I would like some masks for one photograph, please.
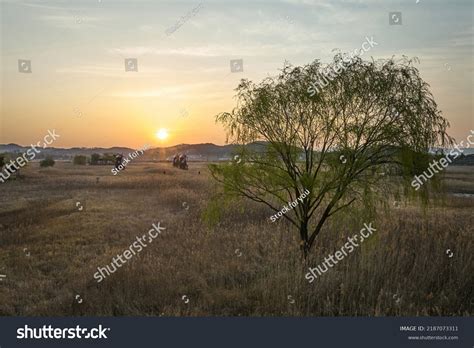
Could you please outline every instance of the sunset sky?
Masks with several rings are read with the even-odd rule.
[[[295,65],[307,64],[317,58],[329,63],[336,47],[345,53],[359,47],[369,36],[379,43],[365,55],[377,59],[403,55],[419,57],[422,77],[430,84],[436,101],[451,125],[450,133],[458,140],[465,138],[474,127],[473,104],[473,2],[456,0],[358,1],[313,1],[307,0],[265,1],[158,1],[87,0],[83,1],[1,1],[1,68],[2,72],[0,142],[27,145],[42,139],[50,128],[62,136],[52,146],[59,147],[126,146],[139,148],[147,144],[154,146],[169,146],[182,143],[225,142],[224,129],[214,121],[217,113],[231,110],[235,104],[234,89],[242,77],[258,81],[269,75],[276,75],[286,60]],[[402,25],[389,25],[389,12],[402,12]],[[243,59],[243,72],[230,72],[231,59]],[[18,59],[31,60],[31,73],[19,72]],[[138,71],[125,71],[125,58],[136,58]],[[174,27],[172,34],[165,34]]]

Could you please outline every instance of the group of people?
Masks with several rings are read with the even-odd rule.
[[[188,169],[187,159],[187,155],[185,154],[176,154],[173,158],[173,166],[182,169]]]
[[[119,170],[122,169],[123,165],[122,165],[124,161],[124,158],[123,154],[116,154],[115,157],[115,169]]]

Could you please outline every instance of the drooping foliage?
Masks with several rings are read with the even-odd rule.
[[[296,200],[305,189],[311,193],[289,213],[283,216],[299,230],[303,254],[307,255],[324,224],[332,216],[368,194],[387,173],[396,172],[411,176],[427,166],[429,158],[426,154],[430,147],[447,145],[453,141],[446,133],[449,124],[441,114],[426,82],[422,80],[418,70],[410,59],[371,61],[354,58],[349,61],[345,55],[338,53],[328,67],[336,73],[324,80],[328,83],[314,93],[309,93],[315,81],[320,81],[327,68],[317,61],[302,67],[285,66],[279,75],[256,84],[248,80],[242,80],[236,90],[237,105],[233,111],[219,114],[216,119],[226,127],[229,142],[243,145],[238,162],[210,166],[213,177],[224,185],[227,192],[237,194],[266,205],[276,212],[287,202]]]

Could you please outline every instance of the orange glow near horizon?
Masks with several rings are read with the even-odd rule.
[[[216,123],[216,114],[232,111],[237,105],[236,88],[244,78],[257,84],[265,78],[279,74],[285,61],[299,67],[318,59],[324,64],[332,61],[335,46],[342,52],[351,52],[362,44],[369,32],[378,43],[363,59],[368,61],[402,56],[421,56],[417,68],[430,88],[440,109],[451,125],[448,133],[456,139],[465,139],[473,127],[472,70],[472,42],[469,35],[472,30],[472,5],[468,2],[452,6],[443,6],[443,25],[433,26],[431,16],[417,16],[417,26],[433,29],[429,36],[418,30],[411,35],[395,35],[394,29],[386,20],[372,21],[380,16],[380,6],[349,5],[344,1],[333,1],[330,6],[316,1],[285,1],[278,6],[265,2],[248,2],[235,14],[230,15],[225,5],[219,5],[199,12],[169,36],[164,31],[194,6],[191,1],[168,2],[147,2],[142,7],[126,1],[119,6],[105,7],[97,2],[61,1],[44,0],[39,3],[27,1],[3,1],[1,6],[3,26],[0,66],[2,86],[0,94],[0,144],[12,143],[24,146],[38,143],[51,129],[61,136],[50,146],[61,148],[84,147],[118,147],[141,148],[146,144],[156,147],[168,147],[181,144],[226,143],[226,130],[221,123]],[[351,22],[358,23],[357,27],[340,26],[341,13],[345,13],[352,6]],[[243,58],[242,71],[232,71],[230,61]],[[137,64],[131,72],[124,63],[127,58],[136,59]],[[438,15],[438,7],[417,7],[416,11],[432,11],[434,16]],[[295,14],[290,20],[279,18],[278,11]],[[30,62],[30,69],[20,70],[19,60]],[[75,19],[79,6],[81,21]]]

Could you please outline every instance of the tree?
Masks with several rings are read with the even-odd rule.
[[[86,165],[86,156],[82,155],[75,155],[73,159],[73,164],[76,165]]]
[[[21,168],[22,168],[28,165],[28,161],[25,160],[26,153],[21,153],[18,152],[14,153],[6,153],[0,154],[0,170],[4,170],[4,174],[9,176],[8,178],[12,177],[17,178],[21,178]]]
[[[210,165],[211,175],[220,182],[228,193],[236,194],[263,204],[277,213],[287,202],[295,201],[306,189],[310,192],[296,207],[282,216],[298,229],[303,255],[307,256],[324,225],[332,216],[364,197],[375,185],[386,171],[393,167],[400,168],[406,174],[420,169],[413,168],[418,159],[429,160],[424,155],[431,146],[453,143],[445,130],[450,126],[438,110],[427,83],[423,81],[410,59],[375,61],[364,61],[359,58],[347,59],[347,55],[337,54],[324,71],[331,71],[326,84],[313,93],[314,82],[322,78],[323,67],[319,61],[300,67],[285,66],[279,76],[266,78],[258,84],[242,79],[236,90],[237,104],[233,111],[218,114],[215,119],[225,125],[228,141],[242,145],[239,162]],[[255,144],[260,144],[260,151],[255,151]],[[252,142],[252,146],[244,146]]]
[[[55,165],[55,163],[54,159],[50,157],[46,157],[46,158],[40,161],[40,167],[51,167]]]
[[[97,165],[101,157],[99,154],[95,153],[91,155],[90,162],[91,165]]]
[[[104,153],[102,157],[102,160],[105,162],[102,164],[115,164],[115,155],[111,153]]]

